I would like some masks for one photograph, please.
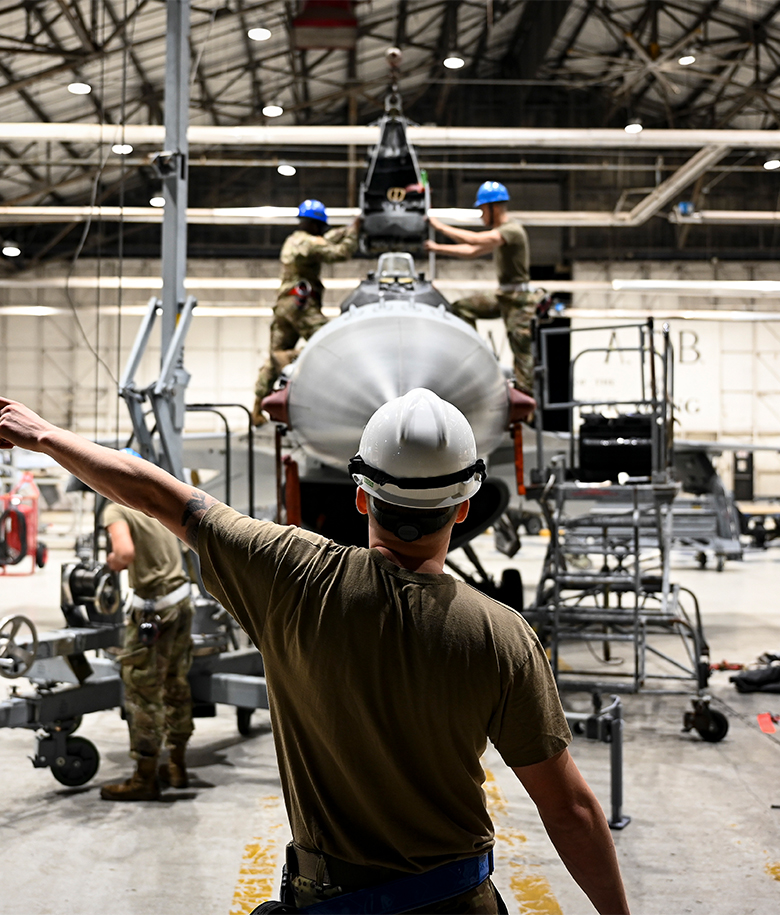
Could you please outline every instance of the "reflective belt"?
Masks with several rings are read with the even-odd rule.
[[[178,603],[190,594],[191,588],[190,582],[185,582],[175,590],[159,598],[146,600],[140,597],[137,594],[133,594],[130,605],[132,609],[145,609],[157,611],[163,610],[173,606]]]
[[[493,870],[493,850],[482,856],[448,863],[425,873],[406,876],[390,882],[333,897],[328,900],[319,902],[300,910],[315,915],[360,915],[367,912],[376,915],[395,915],[436,903],[461,894],[478,886],[488,878]]]

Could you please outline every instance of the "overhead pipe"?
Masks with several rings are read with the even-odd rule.
[[[624,130],[612,128],[506,128],[410,126],[408,132],[409,141],[417,147],[478,148],[508,147],[513,148],[594,149],[688,149],[706,146],[725,146],[735,149],[770,149],[777,145],[777,132],[770,130],[696,129],[646,129],[638,134],[626,134]],[[194,146],[273,146],[280,149],[289,146],[372,146],[377,140],[376,126],[327,126],[319,125],[229,126],[189,125],[188,142]],[[2,133],[4,142],[25,141],[107,144],[124,143],[162,147],[166,132],[162,125],[14,122],[3,124]]]

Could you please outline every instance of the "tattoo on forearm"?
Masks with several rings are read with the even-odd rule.
[[[192,496],[187,503],[180,523],[185,530],[186,541],[193,550],[197,550],[199,524],[204,514],[217,500],[198,490],[193,490]]]

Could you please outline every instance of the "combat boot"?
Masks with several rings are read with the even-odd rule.
[[[170,749],[168,763],[161,764],[158,772],[160,780],[174,788],[186,788],[189,786],[188,775],[185,763],[185,746],[176,746]]]
[[[152,757],[140,757],[137,762],[136,769],[131,778],[122,783],[103,786],[101,792],[101,799],[120,801],[137,801],[160,800],[160,787],[157,774],[157,756]]]

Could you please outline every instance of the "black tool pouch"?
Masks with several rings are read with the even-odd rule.
[[[151,647],[157,642],[160,636],[160,632],[161,618],[154,608],[153,602],[145,602],[149,605],[142,608],[142,617],[138,627],[138,640],[140,644],[146,647]]]

